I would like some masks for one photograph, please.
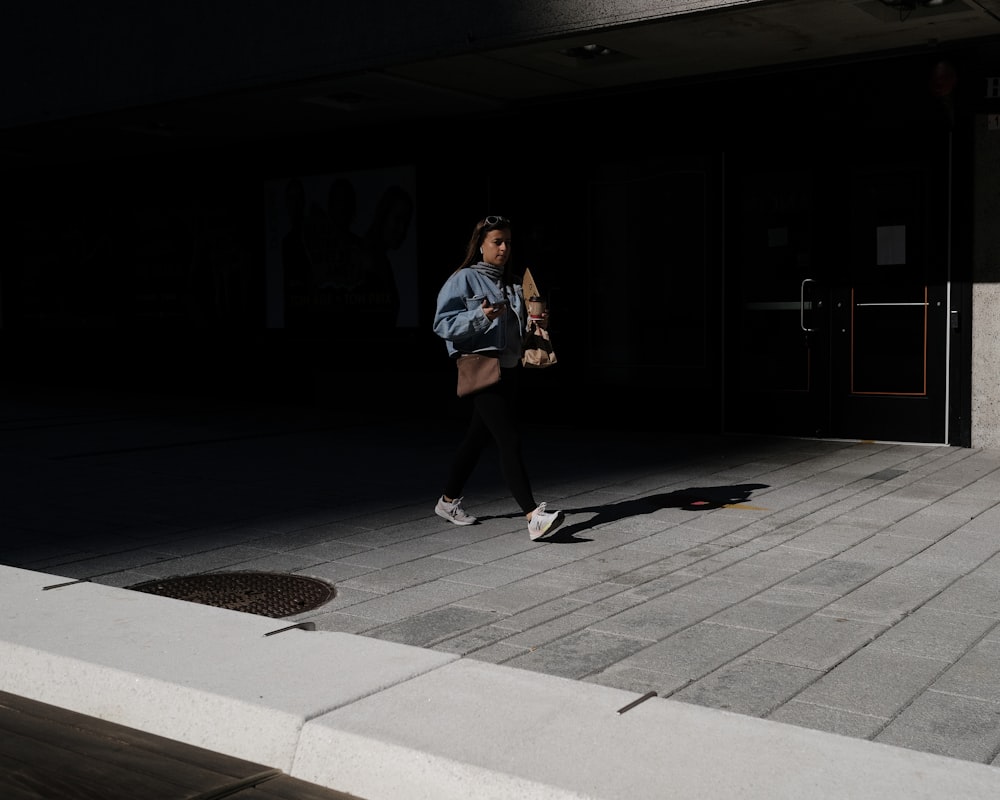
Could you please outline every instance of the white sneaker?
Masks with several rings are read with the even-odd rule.
[[[531,540],[536,540],[543,537],[552,532],[562,523],[563,519],[562,512],[558,511],[550,512],[546,511],[546,503],[542,502],[534,511],[528,525],[529,536]]]
[[[465,526],[473,524],[477,522],[477,518],[470,515],[462,508],[461,504],[463,498],[458,498],[448,503],[442,495],[435,506],[435,513],[439,516],[457,525]]]

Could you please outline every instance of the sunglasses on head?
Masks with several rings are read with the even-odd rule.
[[[485,218],[484,222],[486,227],[502,225],[506,226],[510,224],[510,220],[507,217],[491,215]]]

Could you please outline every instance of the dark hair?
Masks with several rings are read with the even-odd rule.
[[[509,218],[497,216],[489,216],[476,223],[469,241],[464,259],[457,269],[461,269],[477,263],[481,260],[480,248],[488,232],[496,230],[511,230],[511,224]],[[509,274],[510,258],[508,258],[505,271]]]

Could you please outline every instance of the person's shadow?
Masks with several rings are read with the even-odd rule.
[[[550,536],[540,541],[551,543],[579,543],[593,540],[579,537],[578,534],[590,528],[634,516],[652,513],[661,508],[677,508],[689,511],[704,511],[747,502],[753,490],[767,488],[767,484],[754,483],[725,486],[687,488],[619,502],[615,504],[563,509],[565,516],[596,512],[594,516],[587,520],[570,524],[565,523]]]

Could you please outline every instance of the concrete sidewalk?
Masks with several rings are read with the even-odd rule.
[[[76,397],[64,402],[12,393],[0,399],[3,528],[0,633],[0,689],[285,769],[297,777],[366,798],[461,797],[988,797],[1000,790],[1000,555],[1000,453],[930,446],[546,428],[528,432],[536,496],[567,512],[567,521],[551,541],[532,543],[488,453],[465,497],[481,524],[458,529],[430,512],[458,433],[439,421],[342,420],[315,410],[228,408]],[[281,621],[122,589],[165,576],[234,570],[302,574],[332,582],[337,596],[319,607]],[[263,634],[302,620],[318,630]],[[657,695],[620,715],[618,710],[651,691]],[[45,585],[88,578],[51,591]]]

